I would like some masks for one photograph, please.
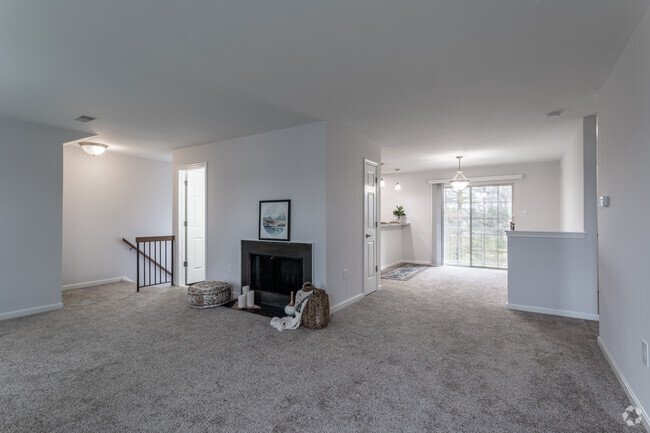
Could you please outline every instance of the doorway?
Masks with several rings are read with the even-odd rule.
[[[449,265],[507,269],[507,239],[504,231],[509,230],[512,214],[513,184],[493,185],[473,186],[457,191],[452,188],[444,188],[444,264]]]
[[[179,226],[178,230],[179,236],[180,281],[179,285],[189,285],[206,280],[206,164],[185,167],[179,169]]]
[[[378,201],[377,192],[378,170],[378,163],[365,159],[364,164],[364,236],[363,240],[364,262],[364,294],[367,295],[377,290],[379,282],[378,255]]]

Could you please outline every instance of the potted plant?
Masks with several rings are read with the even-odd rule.
[[[403,206],[396,206],[396,210],[393,210],[393,215],[397,217],[397,221],[398,221],[402,224],[406,224],[406,215]]]

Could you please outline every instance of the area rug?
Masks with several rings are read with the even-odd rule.
[[[404,264],[396,268],[381,275],[381,279],[389,279],[403,281],[407,281],[414,277],[420,273],[431,267],[427,265]]]

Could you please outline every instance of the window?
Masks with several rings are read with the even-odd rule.
[[[444,264],[453,265],[498,268],[507,268],[507,240],[505,232],[509,227],[512,217],[512,185],[489,185],[469,187],[457,192],[451,188],[445,188],[444,197]]]

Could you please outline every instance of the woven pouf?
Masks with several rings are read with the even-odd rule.
[[[231,290],[232,286],[230,283],[215,281],[206,281],[192,285],[188,289],[188,303],[190,307],[197,308],[208,308],[222,305],[230,301],[231,297]]]

